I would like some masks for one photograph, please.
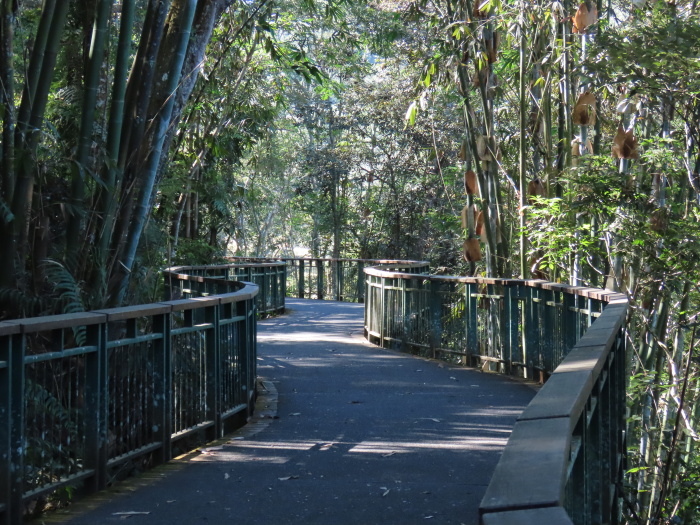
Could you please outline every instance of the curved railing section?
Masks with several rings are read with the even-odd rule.
[[[230,264],[170,267],[164,271],[164,276],[166,288],[166,298],[171,299],[186,297],[191,293],[208,295],[212,292],[206,287],[217,281],[242,281],[252,283],[258,287],[258,293],[256,297],[256,307],[260,315],[274,315],[283,313],[285,309],[286,281],[286,263],[278,260],[242,258]],[[209,280],[200,282],[194,277],[205,277]],[[177,275],[177,279],[172,278]]]
[[[290,297],[351,302],[364,302],[365,286],[364,267],[380,267],[410,273],[425,273],[429,271],[429,263],[425,261],[392,260],[376,259],[351,259],[307,258],[280,258],[286,265],[286,296]],[[256,258],[233,257],[229,259],[238,264],[270,263],[271,259]]]
[[[0,523],[21,524],[26,505],[80,486],[83,492],[93,492],[126,475],[160,463],[244,424],[254,408],[256,377],[256,297],[259,288],[250,283],[174,274],[169,279],[186,292],[180,299],[144,305],[0,322]]]
[[[607,291],[536,281],[450,277],[409,274],[368,267],[365,318],[366,337],[377,344],[505,373],[547,381],[517,422],[480,507],[481,522],[485,525],[513,523],[569,523],[584,524],[617,523],[620,518],[620,486],[624,466],[625,328],[627,301],[624,295]]]

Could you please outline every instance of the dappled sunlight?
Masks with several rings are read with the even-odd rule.
[[[351,448],[349,452],[354,453],[377,454],[402,453],[415,453],[427,450],[462,450],[466,451],[502,449],[507,442],[507,438],[489,438],[481,437],[464,437],[448,441],[431,442],[415,441],[402,442],[390,441],[364,441]]]
[[[357,344],[360,338],[349,335],[331,334],[320,334],[317,332],[285,332],[287,333],[258,334],[258,342],[271,344],[280,343],[286,344],[303,343],[332,343]]]

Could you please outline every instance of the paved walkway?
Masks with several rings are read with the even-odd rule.
[[[530,387],[502,377],[377,348],[362,339],[363,306],[357,304],[288,299],[291,314],[259,323],[259,375],[266,379],[256,419],[222,443],[192,457],[155,470],[53,518],[49,522],[79,525],[122,523],[126,518],[130,524],[321,524],[325,525],[418,524],[477,524],[477,507],[518,414],[535,394]]]

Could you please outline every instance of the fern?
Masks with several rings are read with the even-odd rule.
[[[48,259],[44,261],[44,268],[47,278],[57,294],[58,307],[62,313],[77,313],[86,311],[85,304],[83,298],[83,291],[80,285],[71,273],[64,265],[57,261]],[[78,345],[84,345],[86,338],[85,327],[77,327],[73,329],[75,339]]]
[[[31,317],[38,315],[45,310],[47,305],[44,298],[31,295],[18,288],[12,287],[0,287],[0,309],[5,311],[0,313],[4,315],[9,314],[14,318]]]
[[[14,215],[12,213],[8,204],[4,200],[0,198],[0,220],[6,224],[10,223],[14,219]]]

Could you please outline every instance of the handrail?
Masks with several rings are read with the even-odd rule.
[[[405,274],[368,267],[364,333],[371,342],[495,371],[548,380],[519,418],[479,508],[482,525],[514,523],[582,524],[617,523],[620,519],[620,486],[624,467],[625,323],[628,302],[624,295],[603,290],[536,281]]]
[[[365,282],[363,271],[364,267],[378,266],[400,270],[409,273],[423,273],[429,271],[429,263],[425,261],[397,260],[389,259],[368,259],[352,258],[346,259],[301,257],[284,257],[279,259],[287,265],[287,296],[300,298],[327,299],[350,302],[364,302]],[[228,259],[239,264],[264,263],[271,259],[243,257],[232,257]]]
[[[256,378],[256,311],[254,302],[259,289],[254,284],[195,277],[204,292],[188,291],[189,296],[203,296],[121,308],[0,322],[0,523],[10,525],[22,524],[26,504],[71,486],[82,486],[84,493],[95,492],[128,472],[168,461],[201,441],[214,439],[244,424],[254,407]]]
[[[210,294],[204,282],[195,281],[193,277],[202,277],[233,282],[240,281],[253,283],[260,289],[256,297],[256,307],[259,314],[263,316],[281,314],[285,309],[286,281],[286,264],[278,260],[250,259],[242,259],[234,263],[213,265],[178,266],[167,268],[163,271],[166,287],[166,298],[170,299],[189,296],[190,290],[203,294]],[[193,279],[188,280],[187,276]]]

